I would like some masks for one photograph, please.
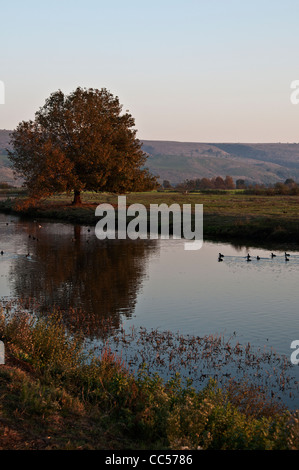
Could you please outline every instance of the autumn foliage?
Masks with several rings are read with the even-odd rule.
[[[116,192],[137,191],[152,189],[157,185],[156,178],[150,174],[144,166],[147,157],[141,148],[141,143],[136,137],[135,121],[128,112],[124,113],[118,99],[105,89],[83,89],[79,87],[67,96],[60,90],[51,94],[43,106],[36,112],[34,121],[21,122],[11,134],[9,157],[16,173],[23,177],[31,199],[39,199],[60,192],[74,192],[74,203],[81,203],[80,194],[83,190]]]

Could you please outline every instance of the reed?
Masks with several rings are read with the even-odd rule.
[[[174,449],[299,449],[298,415],[278,406],[267,407],[260,405],[255,412],[253,402],[266,403],[266,398],[249,383],[231,384],[231,388],[219,388],[216,380],[211,380],[200,390],[195,390],[191,382],[183,384],[180,375],[175,373],[166,381],[157,373],[149,374],[145,363],[133,373],[120,354],[113,351],[107,342],[99,355],[85,353],[83,338],[67,330],[62,317],[54,312],[46,317],[40,318],[21,309],[8,307],[2,309],[0,320],[0,338],[6,345],[7,363],[0,367],[0,449]],[[156,347],[171,346],[173,339],[170,334],[162,337],[154,333],[152,340]],[[204,348],[208,358],[219,346],[219,339],[211,337]],[[182,352],[187,352],[191,338],[179,337]],[[249,362],[251,351],[247,345],[244,352]],[[124,331],[122,341],[126,340]],[[146,333],[142,337],[146,342]]]

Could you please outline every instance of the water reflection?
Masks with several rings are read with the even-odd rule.
[[[240,243],[230,244],[205,242],[201,250],[190,252],[184,250],[184,242],[179,240],[169,242],[144,240],[102,241],[97,240],[92,227],[75,226],[24,220],[0,215],[0,249],[5,253],[0,258],[0,296],[25,300],[29,304],[32,299],[37,300],[40,311],[45,313],[56,307],[64,311],[64,318],[68,324],[81,329],[92,345],[103,345],[98,339],[106,335],[103,324],[107,319],[112,329],[121,329],[120,334],[110,337],[118,351],[127,356],[134,368],[143,359],[160,373],[163,367],[171,367],[170,373],[181,369],[189,377],[220,376],[220,370],[232,356],[225,345],[233,338],[243,346],[237,349],[236,371],[245,372],[252,366],[253,374],[259,373],[265,367],[260,363],[255,370],[256,357],[245,355],[249,344],[260,349],[267,360],[269,348],[285,356],[289,365],[290,343],[299,336],[298,301],[299,251],[294,249],[246,246]],[[212,338],[208,359],[212,359],[211,366],[206,371],[192,336]],[[216,342],[219,335],[223,338],[223,347],[220,352]],[[284,255],[285,249],[291,253],[290,261],[286,264]],[[299,384],[299,368],[293,368],[294,377]],[[225,253],[222,264],[217,261],[219,252]],[[249,264],[246,258],[248,251],[253,258]],[[272,250],[278,255],[274,258],[270,256]],[[190,344],[191,349],[186,349],[186,340]],[[299,401],[296,389],[296,407]],[[239,361],[247,358],[248,364]],[[256,375],[257,381],[261,381],[260,375]],[[232,374],[231,369],[224,373]],[[165,347],[173,344],[169,350]]]
[[[41,312],[46,312],[55,306],[64,312],[64,317],[69,323],[81,328],[86,335],[101,337],[103,320],[108,319],[112,328],[119,328],[120,316],[130,317],[134,311],[137,296],[146,273],[147,262],[150,254],[157,250],[157,243],[153,241],[137,241],[133,243],[129,240],[113,241],[100,241],[96,239],[92,228],[78,226],[72,227],[60,224],[47,224],[40,227],[38,223],[34,224],[20,222],[15,226],[15,230],[22,231],[25,242],[23,250],[24,254],[11,264],[9,278],[14,296],[26,300],[35,299]]]
[[[0,214],[0,250],[4,250],[4,256],[0,256],[0,296],[9,298],[36,299],[42,312],[46,312],[55,306],[65,311],[64,315],[69,324],[80,327],[88,337],[101,337],[103,320],[109,320],[112,329],[118,329],[121,323],[125,328],[133,326],[178,331],[182,334],[231,334],[236,332],[242,343],[250,342],[262,347],[266,344],[272,345],[279,353],[289,355],[291,341],[297,338],[299,329],[298,310],[299,292],[297,287],[299,267],[299,251],[286,250],[291,253],[290,261],[286,264],[283,251],[276,251],[277,257],[271,260],[270,254],[273,248],[257,248],[250,246],[205,242],[201,250],[190,252],[184,250],[183,240],[169,242],[145,240],[101,241],[96,239],[93,228],[54,223],[36,222],[8,217]],[[218,252],[224,253],[224,262],[218,263]],[[252,263],[245,262],[248,251],[252,257]]]

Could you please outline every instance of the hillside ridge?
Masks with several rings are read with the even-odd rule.
[[[208,178],[230,175],[234,180],[243,179],[250,183],[271,184],[291,178],[299,182],[299,143],[232,143],[190,142],[155,140],[141,140],[144,152],[148,154],[146,165],[153,174],[159,176],[159,181],[167,180],[172,184],[180,183],[187,179]],[[10,130],[0,130],[0,182],[4,181],[16,184],[6,150],[9,145],[9,138]]]

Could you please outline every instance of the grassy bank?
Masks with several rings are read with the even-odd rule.
[[[59,316],[53,315],[38,320],[21,310],[2,310],[0,318],[0,337],[6,346],[6,364],[0,367],[0,449],[151,449],[222,449],[299,449],[299,422],[297,416],[272,403],[267,404],[257,391],[246,385],[236,385],[233,390],[220,390],[215,383],[211,383],[201,391],[197,392],[189,386],[183,387],[178,376],[164,383],[157,374],[150,378],[143,370],[133,376],[123,363],[106,348],[99,357],[84,355],[82,340],[66,331]],[[262,406],[256,406],[262,400]]]
[[[151,204],[160,204],[165,203],[169,205],[176,203],[181,205],[186,204],[203,204],[204,210],[204,239],[231,240],[242,240],[267,243],[288,243],[299,245],[299,196],[279,195],[250,195],[234,191],[227,191],[219,194],[197,193],[184,195],[176,192],[164,192],[132,193],[127,195],[127,204],[140,203],[149,208]],[[78,207],[71,206],[71,196],[60,195],[47,199],[34,208],[16,210],[16,200],[10,199],[0,202],[0,211],[8,213],[17,213],[21,215],[36,218],[45,218],[67,222],[90,225],[94,226],[99,219],[95,217],[95,207],[101,203],[109,203],[117,206],[117,196],[105,193],[95,194],[86,192],[83,196],[83,205]]]

